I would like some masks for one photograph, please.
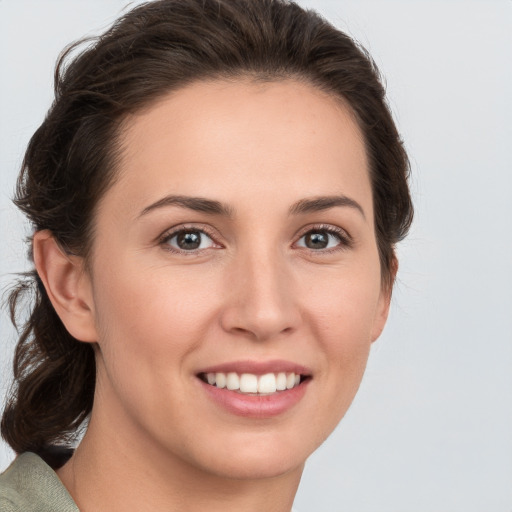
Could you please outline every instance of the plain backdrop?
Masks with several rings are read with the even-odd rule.
[[[511,0],[470,1],[304,0],[299,3],[320,10],[330,21],[356,38],[371,52],[386,79],[390,104],[411,156],[416,217],[410,236],[399,248],[400,269],[389,322],[382,337],[374,345],[364,380],[355,402],[333,435],[309,460],[295,504],[300,512],[512,512],[512,22]],[[11,274],[26,269],[24,238],[30,231],[10,201],[25,146],[51,103],[53,66],[59,51],[72,40],[104,30],[126,6],[126,0],[0,0],[0,283],[3,292],[13,279]],[[0,318],[0,398],[8,388],[15,335],[4,310]],[[5,444],[0,444],[0,470],[7,466],[14,456]]]

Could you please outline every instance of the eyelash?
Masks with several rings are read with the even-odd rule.
[[[303,230],[295,244],[309,233],[322,232],[335,237],[339,242],[335,247],[324,249],[310,249],[306,247],[300,247],[311,253],[318,255],[330,254],[334,252],[350,249],[353,245],[353,239],[346,231],[341,228],[331,225],[325,225],[321,224],[319,225],[309,226]],[[215,235],[211,230],[204,226],[187,226],[185,225],[171,230],[162,235],[159,239],[159,244],[166,250],[173,253],[189,256],[195,256],[211,248],[187,250],[178,249],[169,245],[169,241],[182,233],[187,233],[194,232],[203,234],[210,238],[216,248],[224,247],[215,240]]]
[[[304,248],[311,253],[320,255],[324,255],[352,248],[353,246],[353,239],[344,229],[331,225],[320,224],[318,225],[309,226],[303,230],[298,240],[300,240],[309,233],[313,233],[324,232],[337,238],[339,243],[334,247],[327,249],[314,249]]]
[[[207,236],[211,239],[216,248],[222,248],[222,245],[215,241],[215,234],[213,234],[211,230],[204,226],[196,226],[198,225],[190,226],[184,225],[167,232],[162,235],[159,240],[159,244],[166,250],[172,253],[188,256],[195,256],[201,254],[201,252],[208,249],[186,250],[179,249],[169,245],[169,241],[182,233],[188,233],[195,232],[203,234]]]

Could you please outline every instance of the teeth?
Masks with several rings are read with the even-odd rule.
[[[240,384],[239,388],[242,393],[256,393],[258,390],[258,377],[253,374],[246,374],[248,373],[240,375]]]
[[[276,376],[272,373],[270,373],[260,376],[258,382],[258,393],[276,393]]]
[[[226,373],[218,372],[216,373],[207,373],[205,379],[209,384],[217,387],[248,394],[271,394],[277,391],[282,391],[292,389],[300,384],[301,379],[300,374],[279,372],[280,373],[268,373],[260,376],[248,373],[238,374],[234,372]]]
[[[226,375],[223,373],[216,373],[215,376],[215,383],[217,387],[221,388],[225,388],[226,386]]]
[[[287,381],[286,374],[283,372],[277,374],[276,383],[276,389],[279,391],[285,390]]]
[[[226,381],[226,386],[228,390],[238,390],[240,386],[240,380],[238,374],[237,374],[233,372],[227,374]]]

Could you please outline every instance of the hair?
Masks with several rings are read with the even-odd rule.
[[[294,79],[308,83],[342,100],[352,111],[363,135],[368,159],[374,207],[374,221],[383,285],[392,288],[396,265],[394,245],[406,235],[412,220],[413,210],[407,182],[410,170],[408,159],[385,99],[385,91],[376,65],[364,49],[317,14],[286,0],[159,0],[140,5],[121,17],[101,36],[76,43],[66,49],[57,62],[55,74],[55,99],[44,121],[29,141],[18,181],[14,202],[30,220],[35,231],[47,229],[66,252],[87,258],[94,240],[93,219],[98,202],[115,180],[118,165],[120,132],[126,116],[151,105],[169,92],[201,80],[251,78],[270,81]],[[2,417],[1,435],[16,452],[31,451],[47,455],[55,446],[71,446],[92,409],[95,386],[95,363],[93,345],[79,341],[70,335],[55,312],[37,272],[33,269],[16,285],[9,298],[11,317],[20,332],[14,358],[14,383]],[[19,322],[22,299],[27,293],[31,302],[27,318]]]

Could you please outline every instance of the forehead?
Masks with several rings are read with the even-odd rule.
[[[357,195],[363,203],[371,196],[365,149],[361,133],[351,111],[341,100],[306,83],[291,80],[262,83],[248,80],[198,82],[168,94],[150,107],[126,120],[121,136],[121,155],[119,169],[118,192],[131,200],[124,203],[139,206],[154,200],[158,194],[171,193],[209,197],[228,202],[236,199],[261,204],[277,193],[283,203],[295,201],[305,195],[311,196],[338,193]],[[371,203],[365,206],[371,211]]]

